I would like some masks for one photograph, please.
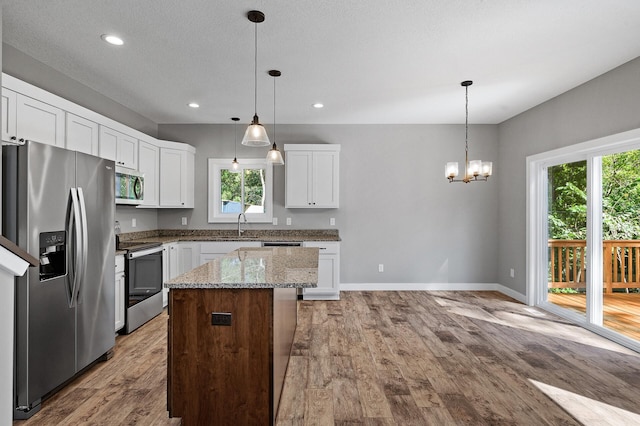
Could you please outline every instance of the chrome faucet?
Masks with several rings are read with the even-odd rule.
[[[244,222],[246,225],[247,221],[246,217],[244,213],[240,213],[238,216],[238,237],[242,236],[242,233],[245,231],[241,229],[241,223],[240,221],[241,217],[244,217]]]

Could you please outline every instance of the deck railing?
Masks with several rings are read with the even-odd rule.
[[[640,240],[604,240],[603,245],[603,288],[606,293],[611,293],[613,288],[640,288]],[[548,244],[549,250],[549,288],[574,288],[578,289],[586,287],[586,240],[549,240]]]

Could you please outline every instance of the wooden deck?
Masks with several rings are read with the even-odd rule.
[[[640,341],[640,293],[603,293],[604,307],[604,326],[633,339]],[[548,293],[548,301],[565,308],[573,310],[583,314],[586,313],[586,294],[558,294]]]

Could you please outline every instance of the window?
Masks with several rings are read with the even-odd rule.
[[[208,165],[208,179],[209,183],[208,204],[208,223],[223,222],[237,222],[239,213],[244,213],[248,222],[271,222],[273,217],[272,204],[272,167],[263,159],[241,159],[239,173],[232,173],[230,169],[232,159],[222,159],[210,158]]]

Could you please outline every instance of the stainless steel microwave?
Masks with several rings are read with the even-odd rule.
[[[136,170],[118,167],[116,167],[115,178],[115,194],[116,204],[140,205],[144,200],[144,175]]]

